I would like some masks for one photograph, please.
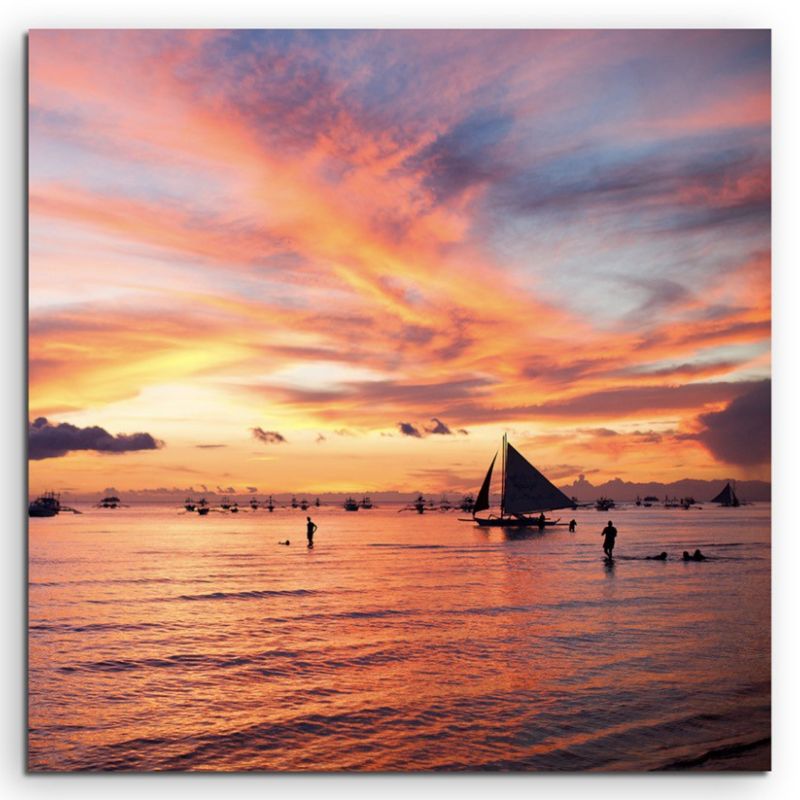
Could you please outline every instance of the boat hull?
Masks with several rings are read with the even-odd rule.
[[[499,518],[495,517],[485,518],[474,517],[474,521],[481,527],[525,528],[551,527],[559,524],[559,519],[553,520],[547,519],[541,524],[537,518],[526,518],[522,519],[516,518]]]
[[[29,517],[51,517],[55,516],[59,513],[57,509],[29,506]]]

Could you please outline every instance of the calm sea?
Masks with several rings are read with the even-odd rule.
[[[29,520],[29,768],[35,770],[597,770],[769,768],[770,753],[770,509],[766,503],[734,509],[668,510],[663,508],[565,512],[579,521],[575,535],[561,527],[515,539],[458,521],[462,513],[408,513],[391,506],[350,513],[334,506],[311,511],[319,527],[313,552],[305,548],[305,513],[288,509],[199,516],[156,505],[104,511],[80,505],[86,513]],[[600,530],[610,515],[619,529],[614,567],[603,564]],[[681,563],[681,551],[699,546],[711,559],[703,563]],[[670,554],[667,563],[643,559],[663,550]]]

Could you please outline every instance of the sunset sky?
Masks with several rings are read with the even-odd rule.
[[[547,476],[564,486],[584,473],[589,481],[735,477],[769,479],[770,323],[770,39],[768,31],[34,31],[30,36],[30,491],[217,487],[258,493],[397,490],[429,492],[475,490],[504,433]]]

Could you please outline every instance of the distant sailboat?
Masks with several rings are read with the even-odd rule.
[[[740,506],[740,501],[730,483],[729,481],[722,491],[709,502],[718,503],[723,506],[728,507],[736,507]]]
[[[542,516],[529,516],[533,513],[562,508],[573,508],[574,502],[553,484],[531,464],[509,443],[504,434],[502,448],[502,482],[500,516],[491,514],[487,517],[479,518],[476,513],[490,508],[490,490],[492,474],[496,458],[495,453],[473,507],[473,519],[480,526],[515,527],[537,527],[554,525],[559,521],[547,519]]]

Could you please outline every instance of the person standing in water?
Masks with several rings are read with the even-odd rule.
[[[569,532],[575,532],[576,530],[577,523],[575,519],[572,519],[569,523]]]
[[[601,533],[604,537],[603,549],[609,561],[613,559],[613,551],[617,534],[617,530],[613,525],[612,521],[609,519],[607,526]]]
[[[313,549],[313,538],[314,534],[317,529],[317,525],[312,521],[310,515],[307,518],[307,531],[308,547]]]

